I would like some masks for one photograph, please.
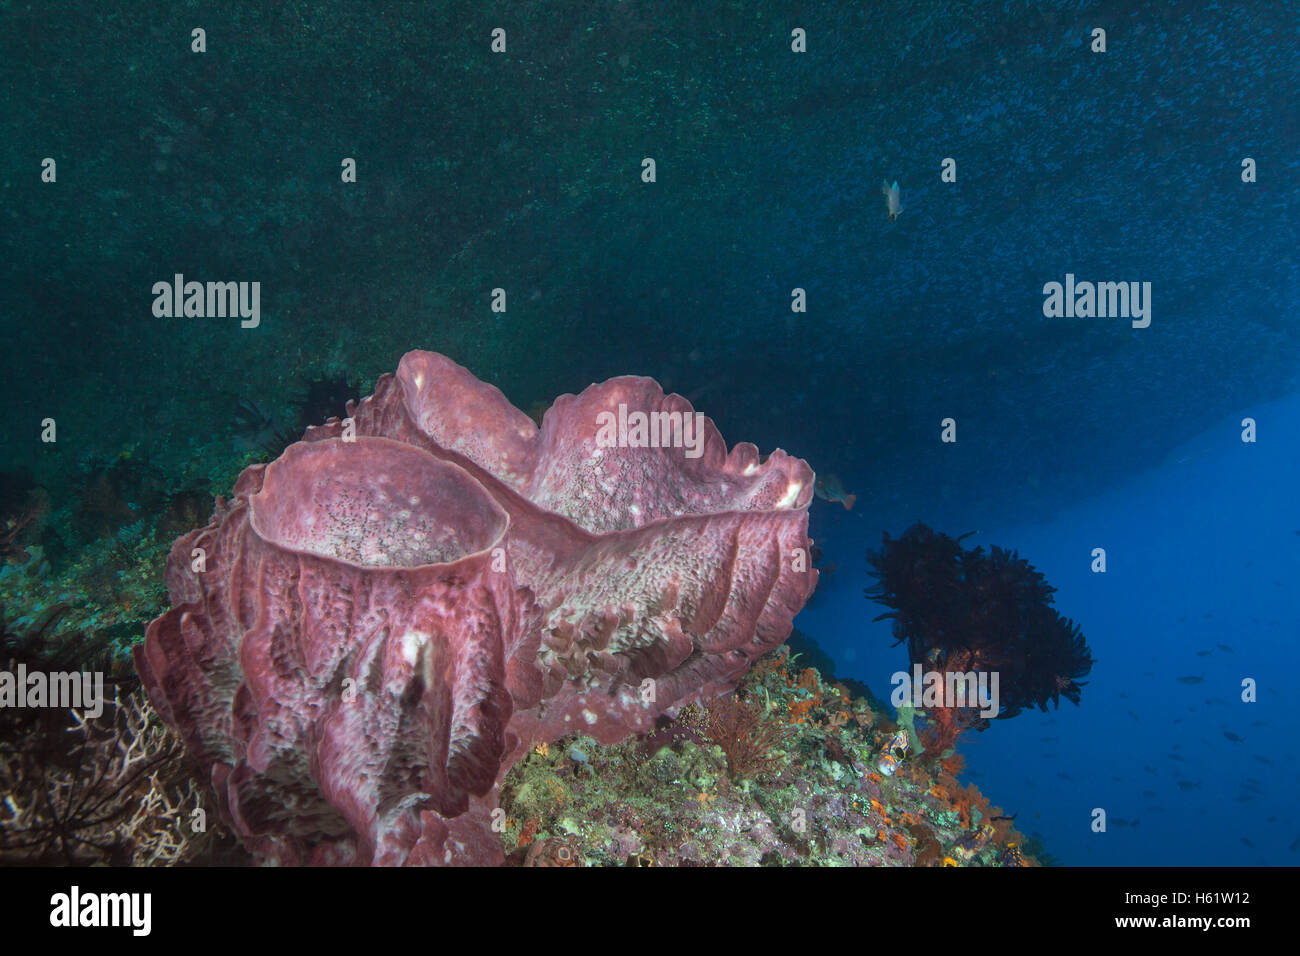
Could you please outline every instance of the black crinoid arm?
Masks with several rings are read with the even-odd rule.
[[[1078,624],[1049,608],[1038,615],[1039,621],[1028,649],[1028,665],[1025,670],[1024,685],[1024,706],[1036,705],[1045,712],[1049,699],[1056,708],[1062,696],[1077,705],[1080,701],[1081,689],[1087,682],[1079,680],[1090,673],[1093,663],[1091,652]]]
[[[891,539],[887,532],[883,534],[882,548],[866,555],[877,583],[864,591],[868,598],[892,609],[874,619],[894,619],[893,632],[897,642],[907,641],[912,661],[925,661],[930,648],[955,646],[965,639],[966,632],[951,625],[962,620],[967,601],[963,552],[958,539],[939,533],[918,522],[897,539]]]
[[[1027,708],[1046,710],[1049,701],[1058,707],[1061,696],[1078,705],[1083,681],[1094,665],[1091,652],[1078,625],[1054,610],[1054,589],[1039,571],[1016,553],[999,547],[966,549],[960,543],[967,535],[954,538],[918,522],[896,539],[884,533],[881,548],[866,555],[876,583],[865,590],[866,597],[891,609],[875,619],[892,619],[895,641],[907,643],[911,662],[928,667],[960,663],[964,669],[998,670],[1003,717],[1012,716]]]

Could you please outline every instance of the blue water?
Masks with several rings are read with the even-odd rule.
[[[883,698],[906,657],[866,598],[866,550],[920,520],[967,543],[1015,548],[1057,587],[1057,609],[1080,623],[1097,661],[1078,707],[1022,715],[962,740],[973,780],[1064,863],[1300,863],[1292,687],[1297,683],[1300,384],[1300,25],[1293,0],[1121,0],[984,3],[817,4],[793,13],[783,3],[521,3],[510,7],[510,53],[490,55],[481,3],[212,5],[210,53],[189,53],[192,13],[178,4],[5,4],[0,32],[0,210],[0,364],[13,428],[0,429],[0,478],[20,472],[50,495],[54,516],[40,543],[57,573],[119,534],[136,541],[137,504],[162,492],[224,496],[245,452],[299,422],[305,382],[344,377],[364,393],[411,348],[444,352],[528,410],[617,374],[650,374],[715,420],[726,440],[787,449],[860,496],[854,511],[816,501],[811,530],[832,566],[797,625]],[[262,283],[264,318],[254,330],[220,319],[166,320],[151,313],[153,283],[176,275]],[[1151,326],[1135,330],[1125,318],[1045,318],[1042,287],[1070,273],[1084,280],[1152,283]],[[135,639],[156,608],[123,594],[110,567],[80,602]],[[888,220],[880,180],[899,181],[904,212]],[[58,449],[36,439],[45,417],[58,419]],[[940,420],[957,418],[958,444],[939,442]],[[265,409],[265,427],[249,431],[239,410]],[[1242,417],[1258,419],[1259,442],[1240,442]],[[1242,678],[1259,680],[1258,702],[1240,702]],[[358,182],[340,181],[342,158],[358,159]],[[491,311],[489,292],[509,289],[508,312]],[[58,159],[57,183],[40,181],[44,158]],[[1106,574],[1089,571],[1094,547],[1107,551]],[[793,28],[807,30],[807,53],[790,50]],[[658,160],[657,181],[641,181],[643,158]],[[1108,52],[1091,51],[1095,28],[1107,29]],[[1089,828],[1096,807],[1111,820],[1104,834]]]
[[[1300,469],[1300,393],[1279,401],[1241,410],[1172,452],[1163,464],[1037,522],[988,528],[949,502],[942,528],[954,534],[979,529],[965,544],[1014,546],[1057,587],[1056,607],[1080,623],[1097,660],[1077,708],[1065,701],[1058,710],[1027,712],[960,739],[968,774],[1025,834],[1040,833],[1052,855],[1067,864],[1294,865],[1300,862],[1300,821],[1293,815],[1298,784],[1295,695],[1300,668],[1300,500],[1296,493]],[[836,659],[837,675],[860,678],[882,699],[890,693],[890,674],[908,667],[906,648],[892,646],[889,621],[870,623],[883,608],[864,599],[866,547],[878,547],[881,528],[896,536],[918,516],[820,503],[814,516],[814,533],[837,568],[796,624]],[[1249,416],[1257,421],[1258,441],[1242,443],[1240,421]],[[1106,548],[1107,570],[1093,573],[1091,551]],[[1106,832],[1092,830],[1094,808],[1107,811]],[[1256,681],[1256,702],[1243,702],[1242,681]],[[1201,684],[1181,683],[1179,677],[1202,677]]]

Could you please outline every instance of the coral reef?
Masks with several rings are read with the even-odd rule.
[[[766,776],[779,764],[782,754],[781,750],[790,735],[777,722],[766,720],[763,712],[732,694],[718,698],[709,704],[700,720],[701,734],[708,742],[719,747],[725,756],[728,775],[733,780]]]
[[[687,711],[678,719],[687,729],[604,746],[590,737],[574,736],[531,752],[507,774],[501,788],[502,827],[499,835],[509,862],[521,865],[645,866],[761,865],[892,866],[1037,866],[1013,824],[972,785],[963,787],[950,773],[908,760],[892,778],[875,773],[874,764],[897,726],[842,683],[828,681],[816,669],[798,667],[784,646],[761,659],[737,687],[743,703],[784,734],[780,751],[770,751],[761,786],[732,771],[727,747],[695,731],[701,715]]]
[[[57,619],[58,629],[48,629],[43,639],[56,642],[68,638],[106,642],[120,662],[130,665],[130,648],[142,638],[146,624],[168,606],[161,571],[174,536],[208,519],[213,507],[207,478],[181,470],[165,481],[163,468],[126,449],[107,461],[91,455],[49,488],[32,486],[25,492],[23,475],[0,477],[0,493],[15,492],[9,502],[19,507],[5,527],[18,532],[7,549],[5,535],[0,533],[0,551],[5,551],[0,570],[0,600],[8,623],[21,631]]]
[[[86,700],[80,708],[0,706],[0,865],[94,864],[173,865],[240,860],[232,835],[216,819],[205,816],[214,804],[195,774],[197,766],[187,757],[179,737],[163,724],[141,691],[135,675],[107,636],[67,628],[63,620],[67,609],[56,605],[31,626],[19,630],[0,613],[0,661],[9,673],[33,673],[100,672],[113,697],[96,707]]]
[[[10,472],[0,472],[0,562],[7,564],[20,564],[30,559],[30,553],[25,546],[37,537],[50,507],[49,495],[44,489],[35,485],[31,472],[25,468]]]
[[[206,817],[211,804],[184,757],[181,740],[159,720],[144,695],[137,691],[110,701],[98,718],[89,718],[83,710],[45,712],[40,719],[27,721],[22,729],[9,725],[0,736],[0,865],[81,865],[96,864],[165,866],[231,860],[231,839],[216,818]],[[217,855],[224,835],[225,855]]]
[[[652,730],[660,715],[729,691],[760,655],[781,643],[815,583],[806,530],[814,476],[806,463],[777,451],[760,461],[756,447],[742,443],[729,451],[712,423],[649,379],[624,376],[556,400],[539,428],[496,390],[441,355],[413,351],[343,420],[312,428],[275,463],[247,468],[208,525],[176,541],[165,574],[174,607],[152,623],[135,659],[148,695],[210,775],[222,809],[247,847],[264,859],[290,863],[485,863],[501,859],[500,840],[487,829],[496,783],[515,761],[579,727],[605,745]],[[675,422],[688,443],[603,442],[606,419],[629,411],[650,421]]]

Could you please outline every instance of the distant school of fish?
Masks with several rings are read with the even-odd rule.
[[[842,505],[847,510],[852,510],[857,497],[845,489],[839,477],[832,473],[817,475],[814,488],[816,496],[826,501]],[[909,741],[904,731],[894,735],[881,757],[877,768],[882,775],[889,776],[895,772],[907,754]],[[890,185],[887,181],[881,185],[889,220],[894,221],[902,211],[901,196],[897,181]],[[1261,783],[1253,778],[1246,778],[1236,799],[1240,803],[1252,801],[1264,793]],[[1174,782],[1180,791],[1187,793],[1202,790],[1202,781],[1175,778]],[[1231,646],[1221,643],[1214,647],[1197,651],[1197,657],[1206,658],[1216,653],[1237,654]],[[1111,817],[1111,823],[1119,828],[1139,827],[1140,818]],[[1204,684],[1206,674],[1178,676],[1177,682],[1191,686]],[[1222,737],[1235,744],[1246,743],[1244,736],[1220,726]],[[1179,745],[1175,744],[1175,750],[1166,755],[1169,761],[1184,762],[1187,758],[1176,750]],[[1227,701],[1219,697],[1211,697],[1205,702],[1210,705],[1226,705]],[[1141,796],[1149,802],[1158,795],[1155,790],[1143,790]],[[1147,809],[1157,813],[1165,813],[1165,807],[1148,802]],[[1300,852],[1300,835],[1288,847],[1291,853]],[[1075,780],[1068,772],[1058,772],[1056,777],[1069,783]],[[1160,776],[1159,770],[1149,765],[1143,765],[1142,769],[1150,775]],[[1056,743],[1060,739],[1055,736],[1039,737],[1041,743]],[[1254,759],[1263,764],[1272,764],[1265,755],[1253,754]],[[1130,709],[1126,713],[1134,722],[1140,722],[1139,714]],[[1245,837],[1240,837],[1241,844],[1254,849],[1254,843]],[[1026,787],[1037,787],[1036,782],[1026,778]],[[1143,676],[1154,677],[1154,671],[1145,671]],[[1119,697],[1127,699],[1130,695],[1120,692]],[[1055,754],[1045,753],[1044,758],[1051,758]],[[1263,721],[1256,721],[1252,726],[1261,725]],[[1173,723],[1183,722],[1180,716]],[[1276,818],[1269,818],[1268,822],[1275,822]],[[968,776],[977,777],[972,771]]]

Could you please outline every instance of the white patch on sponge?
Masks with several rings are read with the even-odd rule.
[[[409,630],[402,636],[402,655],[405,661],[413,667],[416,663],[420,649],[429,641],[431,634],[414,630]]]
[[[793,481],[788,485],[786,494],[776,505],[777,508],[788,508],[793,506],[797,500],[803,486],[801,482]]]

